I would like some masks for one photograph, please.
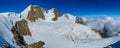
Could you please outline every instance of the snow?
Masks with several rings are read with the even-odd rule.
[[[26,43],[31,44],[35,42],[41,41],[45,42],[45,48],[90,48],[88,47],[93,48],[102,48],[109,45],[114,43],[120,40],[118,36],[113,37],[109,38],[101,38],[100,35],[91,30],[92,29],[88,26],[86,26],[79,24],[77,24],[73,22],[66,22],[68,21],[64,22],[60,21],[52,22],[47,22],[39,20],[35,21],[37,22],[29,22],[29,25],[28,23],[31,32],[32,34],[32,36],[24,36]]]
[[[105,27],[109,30],[108,33],[108,34],[113,35],[117,34],[120,30],[120,25],[119,27],[120,22],[119,21],[120,19],[118,18],[107,17],[105,18],[89,18],[83,17],[82,19],[85,23],[86,21],[87,26],[85,25],[75,23],[76,18],[77,17],[70,14],[65,14],[61,17],[59,17],[57,21],[52,21],[52,20],[55,16],[53,10],[54,12],[54,8],[50,10],[47,11],[49,12],[43,12],[45,16],[45,20],[40,20],[40,19],[35,22],[31,22],[25,18],[27,18],[28,13],[31,9],[31,7],[32,5],[28,6],[22,13],[18,14],[9,12],[5,13],[0,13],[0,38],[1,36],[0,41],[1,39],[1,38],[13,46],[17,48],[19,48],[19,47],[15,42],[15,40],[11,31],[12,26],[14,26],[16,21],[18,21],[22,19],[25,19],[28,21],[28,25],[31,33],[33,35],[31,36],[28,35],[24,36],[24,40],[25,40],[27,44],[31,44],[36,42],[41,41],[45,42],[45,48],[102,48],[109,45],[114,43],[118,41],[120,41],[120,35],[113,36],[108,38],[101,38],[101,36],[99,34],[92,30],[93,29],[99,30],[103,30],[104,26]]]
[[[114,36],[116,37],[104,38],[98,40],[94,40],[91,42],[82,43],[80,42],[77,44],[78,48],[102,48],[114,43],[120,40],[120,38],[119,40],[120,36]]]
[[[10,45],[10,48],[16,48],[12,46],[8,43],[1,37],[0,38],[0,48],[5,48],[5,45],[8,44]]]
[[[26,42],[30,44],[35,42],[36,40],[36,42],[39,41],[44,41],[45,43],[45,47],[47,48],[74,48],[74,45],[72,41],[66,38],[62,35],[62,31],[61,33],[56,32],[59,31],[59,25],[61,26],[63,25],[59,24],[57,25],[55,23],[43,22],[36,22],[34,23],[30,23],[29,26],[30,30],[32,33],[32,37],[31,38],[33,39],[31,43],[31,40],[30,42]],[[25,38],[28,38],[26,35]],[[66,45],[66,44],[70,44],[71,45]],[[30,39],[26,39],[26,41],[28,40]],[[56,26],[54,27],[55,24]],[[32,26],[33,28],[31,28]],[[37,28],[37,26],[38,26],[38,27]],[[34,27],[35,27],[36,28],[34,28]],[[29,38],[30,38],[30,37],[29,36]],[[60,47],[60,46],[61,46],[62,47]]]
[[[27,18],[29,11],[31,11],[31,6],[33,5],[29,5],[22,13],[21,11],[21,14],[23,18]]]
[[[54,22],[52,20],[55,16],[54,12],[52,11],[55,9],[50,9],[50,11],[49,9],[47,13],[45,12],[43,13],[45,17],[45,21],[48,22]]]
[[[22,19],[21,17],[20,19],[20,14],[18,14],[11,12],[7,12],[3,13],[0,13],[0,37],[2,38],[11,45],[18,48],[19,47],[15,42],[15,40],[11,31],[12,26],[14,26],[17,20],[18,21]]]
[[[13,39],[13,35],[10,29],[12,28],[10,27],[12,27],[10,22],[8,22],[10,21],[4,18],[6,17],[0,16],[0,26],[1,24],[0,31],[0,36],[4,39],[9,43],[13,45],[14,46],[15,46],[13,42],[14,40]]]
[[[39,20],[35,21],[37,22],[30,22],[28,23],[30,31],[31,31],[32,36],[24,36],[26,43],[31,44],[35,42],[41,41],[45,42],[45,48],[75,48],[76,47],[74,43],[76,43],[71,40],[74,39],[72,40],[78,41],[83,39],[87,41],[87,40],[91,39],[92,40],[97,39],[101,39],[101,37],[96,33],[90,29],[90,28],[83,25],[77,24],[73,22],[62,22],[58,21],[54,22],[47,22]],[[72,39],[71,38],[72,36]]]
[[[60,22],[68,22],[75,23],[76,18],[77,17],[70,14],[65,14],[61,17],[59,17],[57,21]]]
[[[55,16],[53,12],[51,11],[53,10],[49,10],[48,13],[44,13],[46,19],[44,20],[38,20],[35,22],[31,22],[28,20],[29,29],[30,29],[32,36],[24,36],[24,38],[26,42],[26,43],[31,44],[36,42],[41,41],[45,42],[45,48],[90,48],[88,47],[95,48],[102,48],[109,45],[114,43],[118,41],[119,41],[118,37],[105,38],[101,38],[99,34],[93,31],[92,29],[95,29],[102,30],[106,22],[110,21],[111,20],[113,19],[109,17],[106,17],[103,21],[103,18],[101,19],[102,18],[98,19],[100,18],[96,19],[90,19],[88,22],[88,19],[84,17],[85,18],[81,18],[86,22],[87,22],[88,26],[83,25],[79,24],[76,24],[75,21],[76,17],[69,14],[65,14],[61,17],[59,17],[57,21],[52,21],[51,19]]]

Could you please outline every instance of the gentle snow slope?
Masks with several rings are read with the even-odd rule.
[[[53,22],[55,23],[50,22],[38,21],[40,20],[37,21],[33,23],[29,22],[29,27],[32,34],[32,37],[28,36],[24,36],[24,37],[28,44],[29,44],[40,41],[40,40],[45,42],[45,47],[48,48],[75,48],[76,47],[74,43],[81,41],[82,43],[82,41],[93,40],[100,39],[101,37],[96,33],[90,29],[90,28],[83,25],[73,23],[65,22]]]

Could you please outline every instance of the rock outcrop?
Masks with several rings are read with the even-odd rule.
[[[28,27],[28,22],[24,19],[20,21],[17,21],[15,25],[15,26],[12,27],[12,30],[11,30],[14,36],[14,38],[16,41],[17,45],[18,45],[22,48],[43,48],[43,45],[45,45],[45,43],[41,41],[40,41],[36,43],[31,44],[29,45],[25,43],[24,38],[23,36],[26,35],[32,36],[30,31]],[[10,46],[5,46],[8,47]]]
[[[28,13],[27,19],[31,21],[31,22],[35,22],[36,20],[40,18],[44,20],[45,18],[44,14],[43,13],[44,11],[48,12],[46,10],[38,6],[31,6],[31,9]]]
[[[45,43],[41,41],[39,41],[39,42],[28,45],[24,46],[21,46],[21,48],[45,48],[42,46],[46,44]]]
[[[112,46],[106,46],[108,47],[103,47],[106,48],[112,48]]]
[[[85,22],[81,19],[78,17],[76,17],[75,23],[81,24],[85,25]]]
[[[25,41],[24,40],[23,35],[27,35],[31,36],[31,33],[29,29],[27,24],[28,24],[26,20],[22,19],[24,20],[18,21],[16,22],[15,26],[13,26],[11,31],[12,31],[13,34],[17,44],[20,46],[22,45],[26,45]]]
[[[55,17],[51,20],[55,21],[59,18],[57,17],[61,17],[62,15],[57,9],[53,9],[55,10],[53,11],[55,15]]]

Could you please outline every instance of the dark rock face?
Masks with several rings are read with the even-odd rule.
[[[41,41],[39,41],[39,42],[28,45],[24,46],[21,46],[21,48],[45,48],[42,46],[46,44],[45,43]]]
[[[24,19],[20,21],[17,21],[15,25],[16,26],[13,26],[11,30],[14,36],[14,38],[16,41],[17,45],[18,45],[22,48],[43,48],[43,45],[45,45],[45,43],[41,41],[40,41],[36,43],[31,44],[29,45],[25,43],[23,35],[27,35],[32,36],[30,31],[28,27],[28,22]],[[10,47],[8,46],[6,46],[6,48]]]
[[[54,9],[54,11],[55,17],[51,20],[55,21],[59,18],[57,17],[61,17],[63,15],[56,9]]]
[[[103,29],[104,34],[103,32],[103,38],[112,37],[112,36],[108,35],[112,33],[109,33],[107,28],[105,26]]]
[[[24,45],[26,45],[24,41],[23,35],[30,35],[31,37],[31,33],[29,29],[27,24],[28,24],[26,20],[22,19],[24,20],[18,21],[16,22],[15,26],[12,27],[12,30],[11,30],[17,43],[19,46]]]
[[[30,35],[31,36],[30,30],[29,30],[28,26],[28,22],[24,19],[20,21],[17,21],[15,25],[15,26],[18,32],[20,32],[20,35]]]
[[[91,29],[94,31],[98,33],[99,33],[99,35],[103,38],[113,37],[108,35],[109,34],[107,28],[104,27],[102,32],[102,30]]]
[[[107,37],[101,30],[91,29],[94,31],[99,34],[102,38],[106,38]]]
[[[77,17],[76,18],[75,23],[81,24],[85,25],[85,22],[81,19]]]
[[[106,48],[112,48],[112,46],[106,46],[108,47],[103,47]]]
[[[43,13],[44,11],[48,12],[42,8],[41,8],[38,6],[31,6],[31,11],[28,12],[28,15],[27,20],[28,18],[31,22],[35,22],[38,18],[40,18],[44,20],[45,18],[45,17]]]
[[[34,22],[40,18],[44,20],[45,20],[45,17],[43,13],[45,12],[48,13],[48,11],[47,10],[42,8],[38,6],[31,6],[31,11],[28,12],[28,14],[27,19],[31,21],[32,22]],[[55,15],[55,17],[51,19],[54,21],[55,21],[59,18],[57,17],[61,17],[63,15],[56,9],[55,8],[53,12]]]

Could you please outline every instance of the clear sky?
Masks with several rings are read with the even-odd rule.
[[[107,16],[105,15],[110,16],[120,16],[120,0],[0,0],[0,12],[14,12],[19,13],[23,11],[27,6],[31,4],[36,5],[38,5],[42,7],[47,9],[56,8],[62,13],[69,13],[73,15],[82,16]]]

